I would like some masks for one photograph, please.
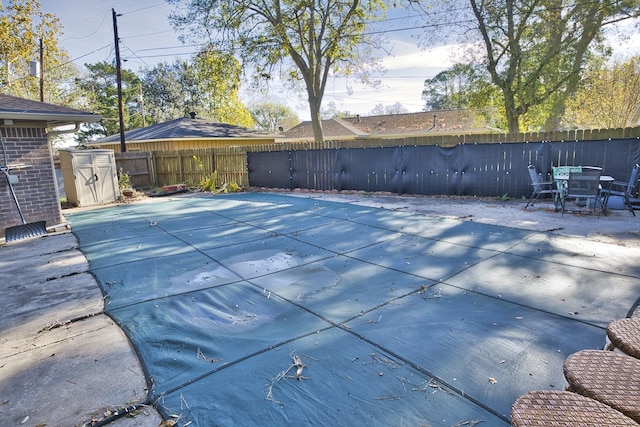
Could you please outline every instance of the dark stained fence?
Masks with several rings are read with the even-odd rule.
[[[348,190],[374,192],[388,192],[402,194],[500,196],[516,197],[529,196],[531,188],[527,167],[531,163],[549,179],[552,166],[565,165],[586,165],[603,167],[603,173],[622,181],[627,180],[634,164],[640,162],[640,142],[637,138],[611,140],[587,141],[460,144],[450,148],[438,146],[406,146],[371,148],[336,148],[320,150],[290,150],[279,152],[247,152],[250,185],[256,187],[322,190]]]
[[[260,152],[258,156],[254,156],[252,162],[248,162],[251,153],[247,153],[247,165],[249,178],[249,184],[252,186],[264,186],[260,183],[264,183],[271,188],[292,188],[291,165],[291,151],[267,151],[265,152]],[[255,179],[255,183],[251,182]]]

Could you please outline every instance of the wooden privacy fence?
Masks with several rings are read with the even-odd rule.
[[[196,186],[208,178],[215,171],[217,175],[217,182],[221,184],[233,182],[244,187],[248,186],[247,156],[244,149],[233,147],[197,149],[172,151],[137,152],[115,153],[118,170],[129,175],[133,187],[140,188],[178,184],[182,183],[191,186]]]
[[[125,153],[115,153],[116,165],[119,174],[124,173],[128,174],[131,182],[132,187],[136,188],[151,187],[156,183],[154,168],[154,163],[150,153],[146,152],[127,152]]]
[[[548,179],[552,166],[565,165],[586,165],[603,167],[605,174],[614,176],[618,180],[628,180],[633,164],[640,162],[640,138],[637,134],[640,128],[633,128],[631,133],[637,135],[595,140],[544,140],[536,142],[469,142],[443,146],[438,144],[407,144],[407,139],[353,141],[329,141],[321,147],[314,143],[285,143],[260,146],[233,147],[116,154],[118,168],[130,175],[133,185],[137,187],[158,186],[184,183],[195,187],[216,171],[218,186],[233,182],[243,187],[256,187],[321,190],[345,190],[433,195],[461,195],[522,197],[530,195],[531,187],[527,167],[531,163]],[[603,136],[594,132],[590,137]]]

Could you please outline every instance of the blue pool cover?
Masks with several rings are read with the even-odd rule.
[[[626,316],[640,290],[638,259],[619,259],[614,267],[606,245],[542,233],[411,213],[276,194],[242,193],[220,196],[187,197],[79,211],[66,215],[105,297],[106,312],[125,330],[140,358],[149,384],[149,399],[165,418],[176,417],[179,425],[208,426],[297,425],[461,426],[466,425],[508,426],[511,404],[522,394],[535,389],[563,389],[563,359],[581,349],[603,347],[608,322]]]

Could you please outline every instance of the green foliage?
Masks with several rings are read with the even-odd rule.
[[[453,0],[442,0],[438,2],[430,2],[431,8],[425,19],[441,19],[445,15],[453,17],[464,27],[466,22],[473,22],[465,28],[460,28],[460,43],[477,48],[465,53],[468,63],[482,65],[486,77],[500,92],[500,109],[504,111],[506,127],[511,132],[518,132],[523,126],[528,129],[554,130],[558,128],[565,109],[566,102],[575,94],[583,76],[584,67],[594,53],[603,49],[602,41],[605,27],[640,14],[640,3],[636,0],[625,0],[613,2],[584,1],[574,2],[551,0],[469,0],[469,8],[460,7],[460,3]],[[449,97],[450,102],[464,101]]]
[[[214,171],[209,177],[204,180],[199,184],[198,188],[203,191],[207,191],[218,194],[221,193],[238,192],[242,191],[242,187],[240,187],[236,182],[225,183],[219,188],[217,188],[217,171]]]
[[[87,107],[92,111],[99,114],[104,118],[99,122],[87,125],[77,136],[78,143],[101,137],[119,134],[119,110],[116,71],[116,66],[103,61],[95,64],[85,64],[88,70],[88,74],[81,78],[76,79],[76,85],[86,93]],[[142,119],[137,101],[140,81],[134,72],[121,69],[124,112],[123,118],[125,131],[142,127]]]
[[[625,61],[617,60],[610,64],[598,62],[588,69],[575,95],[568,102],[564,122],[567,127],[572,128],[589,129],[618,128],[637,125],[640,113],[638,101],[640,97],[640,56],[634,56]]]
[[[434,110],[446,110],[494,107],[499,98],[499,88],[492,84],[490,77],[485,69],[478,65],[458,63],[450,68],[439,73],[431,79],[425,80],[422,97],[425,101],[425,111]]]
[[[202,170],[204,168],[204,164],[200,159],[198,156],[194,155],[192,157],[197,166],[199,170]]]
[[[0,93],[8,94],[19,97],[35,100],[40,100],[40,76],[29,76],[29,62],[38,59],[40,55],[40,38],[43,43],[43,59],[45,71],[44,78],[44,89],[45,101],[62,105],[72,105],[75,98],[66,87],[61,83],[76,75],[78,71],[69,61],[69,56],[58,44],[58,38],[62,31],[62,26],[58,18],[53,15],[42,11],[40,3],[36,0],[11,0],[4,2],[0,2]]]
[[[555,0],[527,0],[516,2],[505,0],[470,0],[485,47],[487,68],[494,84],[502,90],[507,123],[510,132],[520,131],[520,121],[533,108],[549,102],[547,128],[556,128],[557,120],[564,112],[564,104],[568,96],[574,92],[581,79],[581,70],[588,57],[592,43],[597,42],[607,21],[615,16],[626,12],[625,8],[633,2],[617,2],[604,5],[600,2],[573,2],[558,8],[559,2]],[[639,6],[635,3],[633,14],[637,14]]]
[[[217,171],[214,171],[211,175],[200,183],[199,188],[203,191],[209,191],[214,192],[216,188],[217,182]]]
[[[234,182],[230,182],[232,183],[226,183],[216,192],[219,193],[223,193],[238,192],[242,191],[242,189],[239,185]]]
[[[264,102],[253,106],[250,110],[251,114],[255,123],[255,128],[270,132],[278,132],[280,126],[284,129],[288,129],[294,126],[300,122],[300,120],[295,112],[294,112],[287,106],[273,102]]]
[[[118,174],[118,186],[120,191],[131,188],[131,181],[129,176],[127,172],[126,174],[121,167]]]
[[[231,54],[219,51],[209,46],[204,48],[193,58],[187,61],[177,60],[172,64],[163,63],[142,71],[143,90],[145,101],[145,109],[151,122],[163,122],[187,116],[190,112],[195,111],[199,117],[219,122],[232,124],[250,128],[255,124],[246,106],[239,100],[239,92],[242,69],[237,59]]]

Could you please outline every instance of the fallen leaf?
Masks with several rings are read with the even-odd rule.
[[[492,384],[496,384],[498,382],[495,378],[491,377],[489,377],[488,381]]]

